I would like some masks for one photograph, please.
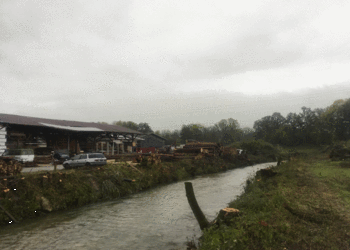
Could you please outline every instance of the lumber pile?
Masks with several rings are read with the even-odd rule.
[[[223,155],[238,155],[237,149],[236,148],[228,147],[224,147],[223,150]]]
[[[132,154],[126,154],[110,155],[106,155],[104,156],[108,159],[106,160],[112,160],[119,161],[117,160],[132,161],[136,156],[137,158],[139,154],[134,153]]]
[[[16,175],[20,173],[23,167],[22,164],[17,161],[11,160],[10,161],[0,160],[0,176],[11,176]]]
[[[37,164],[50,164],[52,161],[52,156],[50,155],[35,155],[34,159],[34,163]]]
[[[153,164],[157,165],[161,163],[161,158],[159,154],[155,154],[151,153],[153,154],[140,154],[136,157],[133,160],[134,163],[140,163],[147,162],[147,164]]]
[[[194,154],[197,155],[201,153],[204,154],[217,156],[215,155],[221,155],[223,151],[223,147],[218,143],[206,142],[189,142],[181,149],[176,149],[176,153]]]

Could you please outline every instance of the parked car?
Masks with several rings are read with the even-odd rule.
[[[70,158],[68,154],[61,152],[56,151],[55,153],[54,151],[54,155],[53,155],[55,159],[62,163],[65,161],[69,160],[69,158]]]
[[[83,166],[102,166],[107,164],[107,160],[105,156],[101,153],[83,153],[85,154],[80,154],[75,156],[70,159],[63,162],[63,167],[66,169]]]
[[[8,149],[2,154],[2,158],[7,159],[12,159],[17,161],[21,163],[29,162],[33,162],[34,160],[34,150],[32,149]]]

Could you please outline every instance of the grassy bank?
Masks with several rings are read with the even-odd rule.
[[[0,179],[0,201],[3,208],[13,216],[15,220],[21,221],[27,218],[42,216],[49,212],[68,209],[85,205],[94,202],[118,198],[150,188],[162,184],[174,182],[191,178],[198,175],[221,172],[230,169],[253,164],[253,163],[270,161],[272,160],[261,155],[260,157],[252,156],[251,160],[244,156],[227,156],[225,157],[212,157],[193,160],[185,160],[178,162],[166,162],[159,164],[150,164],[146,161],[138,165],[133,167],[126,163],[112,164],[101,167],[86,168],[82,168],[71,170],[62,170],[55,172],[39,172],[19,175],[12,178]],[[14,222],[3,209],[0,209],[0,224],[5,225]]]
[[[265,177],[261,171],[255,176],[248,180],[243,194],[236,200],[230,203],[229,206],[240,210],[240,215],[219,226],[214,226],[204,232],[200,249],[350,249],[350,217],[349,213],[350,203],[350,161],[331,161],[326,153],[321,153],[321,149],[307,149],[304,153],[277,167],[270,169],[275,175],[271,177]]]

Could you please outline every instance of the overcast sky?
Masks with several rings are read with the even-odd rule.
[[[287,113],[301,111],[301,107],[324,108],[337,99],[350,98],[350,0],[306,0],[300,1],[264,0],[228,1],[184,0],[168,1],[158,0],[0,0],[0,113],[4,113],[47,118],[83,121],[101,121],[110,122],[119,120],[149,123],[153,129],[180,129],[182,124],[195,123],[211,125],[224,118],[235,118],[243,126],[253,126],[254,121],[274,112]]]

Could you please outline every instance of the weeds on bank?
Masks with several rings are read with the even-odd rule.
[[[267,178],[258,174],[248,180],[243,194],[236,200],[230,203],[229,206],[238,209],[242,212],[241,217],[235,218],[229,226],[212,227],[204,232],[201,244],[201,249],[350,249],[350,225],[344,204],[337,194],[341,194],[341,198],[347,197],[350,178],[348,170],[341,167],[341,163],[332,163],[328,160],[321,162],[316,161],[325,158],[315,154],[304,159],[293,159],[289,162],[272,169],[278,173],[273,177]]]
[[[201,174],[215,173],[249,164],[249,162],[238,159],[234,162],[227,161],[219,157],[205,158],[195,160],[184,160],[177,162],[166,162],[159,164],[141,164],[136,168],[131,166],[125,162],[118,164],[112,164],[101,167],[85,167],[77,169],[66,170],[62,170],[55,172],[39,172],[15,176],[12,180],[0,179],[0,197],[1,205],[14,216],[17,220],[21,220],[42,215],[50,211],[54,211],[77,207],[97,201],[117,198],[163,184],[188,179]],[[0,224],[8,224],[11,220],[5,212],[0,209]]]

